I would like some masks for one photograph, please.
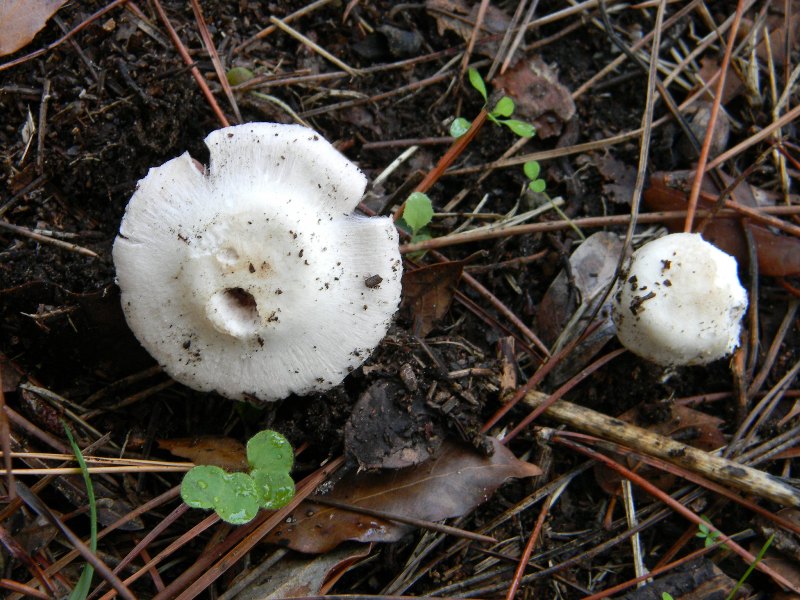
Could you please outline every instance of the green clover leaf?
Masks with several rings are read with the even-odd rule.
[[[249,475],[242,473],[234,473],[228,474],[218,466],[202,465],[195,467],[185,474],[181,487],[181,496],[185,503],[193,508],[214,509],[223,521],[233,524],[243,524],[252,520],[258,512],[259,505],[258,496],[255,483]]]
[[[295,494],[295,487],[294,482],[288,472],[272,472],[260,469],[254,469],[251,474],[258,496],[258,501],[261,507],[270,510],[275,510],[284,506],[290,502]]]
[[[283,472],[287,473],[291,470],[294,459],[293,450],[288,440],[278,432],[270,430],[265,430],[258,433],[247,442],[246,450],[248,462],[254,470],[258,469],[270,472]]]

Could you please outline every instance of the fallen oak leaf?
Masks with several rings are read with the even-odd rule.
[[[34,2],[19,0],[7,0],[0,3],[0,57],[13,53],[30,43],[38,32],[43,29],[48,21],[67,0],[38,0]]]
[[[468,446],[450,441],[445,442],[440,453],[429,461],[406,469],[375,473],[352,473],[341,479],[327,498],[367,509],[430,521],[437,521],[464,515],[489,498],[506,479],[530,477],[542,474],[537,466],[518,459],[496,439],[490,438],[494,451],[492,457],[483,456]],[[266,540],[305,553],[325,553],[346,540],[366,542],[388,542],[397,541],[412,530],[412,526],[304,501],[285,521],[268,535]]]
[[[470,40],[473,34],[473,30],[479,11],[479,4],[462,0],[425,0],[425,11],[435,19],[438,33],[441,37],[447,31],[453,31],[465,41]],[[486,9],[481,25],[481,37],[475,47],[475,52],[485,56],[494,57],[499,49],[500,38],[510,26],[511,20],[507,13],[489,3]]]

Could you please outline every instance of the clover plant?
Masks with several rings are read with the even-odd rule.
[[[251,468],[249,473],[228,473],[219,467],[207,465],[196,466],[185,474],[181,487],[181,496],[185,503],[193,508],[212,509],[226,522],[237,525],[246,524],[254,518],[260,508],[275,510],[284,506],[294,497],[294,482],[289,474],[293,463],[293,451],[291,445],[283,435],[271,430],[264,430],[252,437],[247,444],[247,459]]]

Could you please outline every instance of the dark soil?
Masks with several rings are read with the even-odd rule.
[[[202,138],[221,125],[149,2],[114,9],[50,51],[0,72],[0,218],[14,226],[62,233],[64,240],[97,253],[96,258],[0,229],[0,367],[7,405],[37,427],[66,443],[59,417],[66,416],[83,447],[108,434],[97,453],[175,460],[156,448],[155,440],[206,435],[247,439],[260,429],[274,428],[304,449],[295,471],[298,480],[344,450],[346,424],[358,399],[377,382],[392,382],[382,402],[395,402],[394,411],[427,410],[401,427],[375,422],[376,435],[424,454],[432,438],[452,437],[485,451],[481,426],[509,398],[498,382],[506,365],[501,347],[513,336],[517,341],[509,363],[519,385],[534,373],[543,356],[486,299],[462,283],[462,295],[423,341],[414,335],[414,316],[405,310],[373,356],[333,391],[266,405],[237,403],[171,383],[130,333],[120,307],[110,250],[127,202],[147,170],[185,152],[204,163],[208,154]],[[355,98],[372,98],[436,75],[466,44],[453,30],[439,31],[435,14],[419,4],[333,2],[292,23],[304,34],[363,75],[258,86],[300,115]],[[467,83],[457,83],[458,60],[442,81],[407,92],[309,116],[307,121],[374,179],[409,145],[401,142],[376,148],[371,144],[413,138],[430,139],[382,185],[370,190],[364,204],[389,214],[447,150],[449,120],[456,115],[474,118],[483,101]],[[737,382],[727,361],[668,372],[627,354],[606,365],[569,392],[567,399],[612,416],[642,404],[654,406],[687,397],[722,394],[704,409],[724,419],[723,434],[733,433],[746,408],[736,406]],[[473,276],[525,323],[533,328],[542,298],[580,240],[571,228],[445,248],[450,261],[484,250]],[[203,15],[226,68],[240,66],[281,79],[330,73],[338,68],[279,30],[236,51],[274,16],[285,17],[304,2],[265,3],[203,1]],[[528,574],[538,572],[594,548],[626,529],[622,507],[608,511],[616,522],[608,532],[603,522],[610,501],[588,469],[571,482],[548,516]],[[533,138],[521,152],[534,152],[598,140],[640,128],[646,94],[647,73],[629,61],[576,101],[575,114],[552,138]],[[372,548],[372,556],[335,585],[336,593],[424,595],[479,574],[488,554],[474,548],[444,559],[403,589],[386,587],[405,567],[421,534],[400,541]],[[612,197],[599,162],[609,156],[634,169],[638,163],[638,139],[598,150],[540,162],[549,196],[564,198],[563,213],[570,218],[629,214],[630,205]],[[588,13],[545,24],[528,33],[526,43],[554,39],[516,56],[541,56],[567,90],[575,90],[618,55],[606,32],[590,23]],[[521,588],[525,597],[579,598],[635,577],[628,540],[586,556],[549,577],[534,577]],[[543,447],[531,427],[510,445],[516,454],[544,466],[541,479],[509,482],[458,526],[474,531],[543,486],[584,463],[585,458],[558,447]],[[522,167],[498,169],[479,182],[480,173],[443,177],[429,193],[438,211],[465,188],[467,195],[456,210],[470,212],[487,193],[486,214],[529,211],[537,200],[526,193]],[[540,504],[518,514],[490,535],[504,541],[491,556],[505,556],[495,577],[445,591],[450,596],[504,597],[521,551],[536,522]],[[235,120],[202,41],[190,3],[162,0],[169,18],[229,120]],[[749,378],[762,365],[791,297],[771,279],[763,279],[758,294],[761,351],[745,369]],[[102,480],[121,506],[138,506],[180,483],[179,473],[110,476]],[[1,64],[52,43],[105,4],[69,2],[26,49],[0,59]],[[506,129],[488,123],[453,166],[479,166],[498,158],[517,138]],[[693,525],[667,514],[641,534],[646,560],[651,567]],[[648,171],[690,169],[689,157],[674,151],[680,135],[670,124],[654,132]],[[730,534],[751,528],[752,514],[708,495],[692,505]],[[145,528],[134,537],[116,532],[101,544],[102,558],[112,567],[175,506],[167,506],[141,516]],[[287,111],[244,90],[235,93],[243,121],[293,122]],[[168,585],[201,554],[211,534],[207,531],[174,554],[159,575]],[[762,390],[774,385],[798,359],[797,328],[789,329]],[[629,45],[636,30],[651,31],[655,11],[630,10],[611,16]],[[54,452],[46,436],[14,420],[11,439],[15,450]],[[692,12],[665,38],[662,56],[691,30],[705,36],[707,25]],[[41,495],[55,512],[69,513],[82,507],[57,487]],[[258,549],[215,583],[217,593],[271,550]],[[167,530],[171,542],[206,516],[192,510]],[[747,568],[740,560],[719,553],[709,555],[734,580]],[[738,99],[727,107],[741,123],[750,124],[764,116]],[[22,563],[5,555],[3,577],[26,583],[31,578]],[[463,223],[462,215],[436,218],[430,229],[436,238]],[[27,529],[32,513],[19,511],[2,525],[13,536]],[[763,166],[752,182],[779,190],[776,174]],[[417,37],[400,41],[371,30],[383,24]],[[69,401],[45,401],[19,383],[31,383]],[[131,587],[140,598],[158,593],[148,576]],[[400,68],[379,70],[375,66],[426,55],[435,57]],[[712,3],[717,23],[734,13],[734,2]],[[662,508],[643,495],[637,497],[643,520]],[[38,129],[28,148],[21,132],[29,114]],[[65,548],[45,542],[44,563],[59,559]],[[529,412],[520,406],[500,423],[510,429]],[[564,7],[562,3],[542,1],[536,14],[548,15]],[[88,520],[82,515],[68,522],[80,535],[88,533]],[[504,267],[498,263],[539,253],[539,260]],[[753,588],[773,589],[767,577],[752,575]],[[485,75],[488,62],[479,45],[473,56]],[[500,1],[495,8],[512,16],[517,3]],[[734,130],[730,147],[748,136],[746,127]],[[775,464],[777,474],[793,475],[789,461]],[[789,427],[772,421],[762,438]],[[551,392],[558,384],[548,379],[538,389]],[[596,357],[619,346],[611,339]],[[673,89],[679,102],[687,95],[683,88]],[[77,412],[94,430],[74,421]],[[67,570],[66,578],[73,584],[78,572]],[[683,554],[703,544],[691,540]],[[548,211],[542,221],[562,218]],[[660,102],[655,117],[668,114]]]

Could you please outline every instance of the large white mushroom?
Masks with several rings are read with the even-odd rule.
[[[126,210],[113,251],[125,317],[137,338],[173,378],[197,390],[214,391],[233,399],[271,400],[331,388],[362,362],[384,336],[399,302],[402,271],[397,233],[390,218],[368,218],[352,214],[367,184],[364,174],[317,133],[302,126],[252,122],[211,132],[205,140],[210,152],[210,165],[204,172],[187,153],[151,170],[140,182]]]
[[[747,306],[747,296],[738,279],[736,260],[706,241],[698,234],[680,233],[665,236],[645,244],[634,253],[624,275],[619,281],[614,295],[612,312],[618,336],[623,345],[636,354],[661,365],[670,366],[705,364],[730,354],[739,342],[740,322]]]

